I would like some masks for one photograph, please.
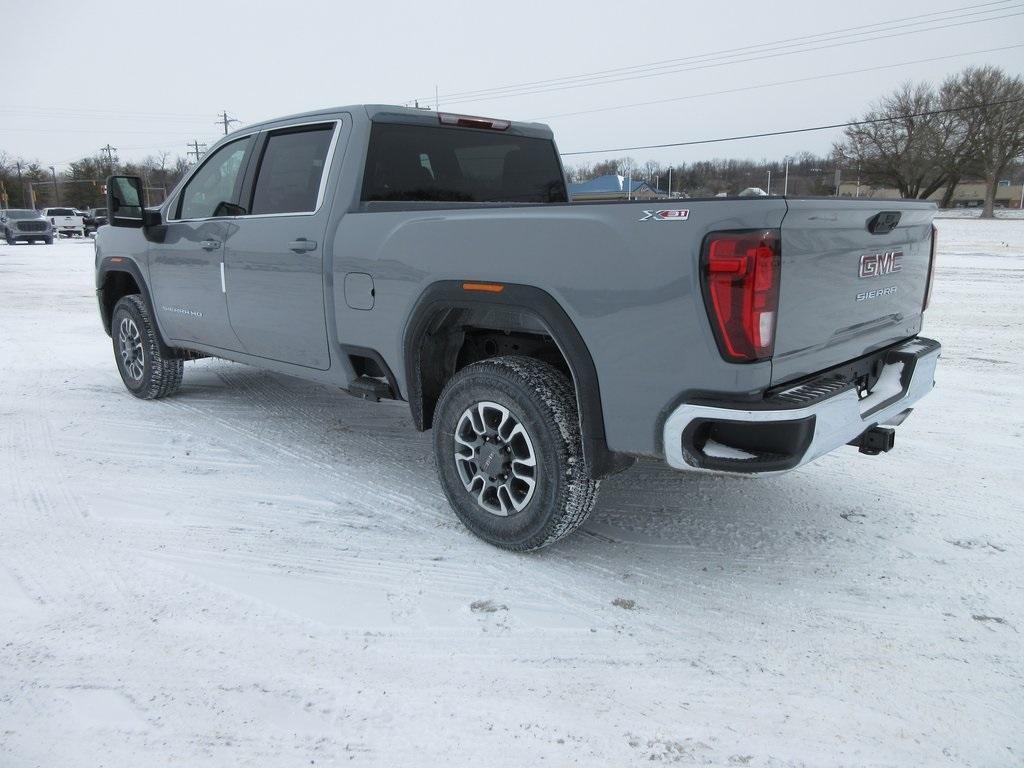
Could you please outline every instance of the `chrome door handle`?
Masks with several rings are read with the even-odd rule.
[[[317,245],[316,241],[309,240],[305,238],[299,238],[289,243],[290,250],[298,253],[311,251],[316,249]]]
[[[214,240],[203,240],[200,244],[201,248],[207,251],[212,251],[217,249],[221,247],[221,242]]]

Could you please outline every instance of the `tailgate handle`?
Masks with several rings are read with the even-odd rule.
[[[867,221],[867,228],[870,233],[875,234],[888,234],[897,226],[901,218],[901,212],[897,211],[883,211],[878,213]]]

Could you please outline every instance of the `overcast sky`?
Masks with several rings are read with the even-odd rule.
[[[433,103],[436,84],[442,110],[550,122],[563,152],[702,139],[833,123],[858,116],[873,100],[907,78],[938,81],[970,64],[995,63],[1014,75],[1024,71],[1024,2],[968,3],[963,0],[826,2],[822,0],[641,3],[599,0],[575,2],[305,2],[228,3],[180,1],[154,3],[17,2],[2,0],[5,50],[0,109],[0,151],[51,165],[94,154],[109,141],[126,160],[165,150],[184,155],[187,141],[213,142],[218,136],[217,113],[224,108],[244,123],[324,106],[360,103]],[[676,162],[715,157],[779,158],[800,151],[827,152],[838,130],[703,146],[607,153]],[[451,95],[606,71],[625,70],[580,88],[581,79],[521,89],[534,92],[476,100]],[[814,39],[806,37],[890,21],[891,27]],[[952,58],[825,78],[819,76],[953,55]],[[769,44],[805,38],[796,48]],[[607,108],[652,101],[663,103],[614,109]]]

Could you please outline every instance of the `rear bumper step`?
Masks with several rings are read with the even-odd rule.
[[[942,348],[937,341],[917,337],[867,358],[773,393],[756,403],[687,402],[672,410],[662,430],[667,463],[677,469],[748,474],[786,471],[807,463],[845,444],[856,445],[863,454],[875,455],[893,448],[894,430],[909,414],[912,406],[933,388],[935,369]],[[874,370],[871,392],[858,395],[858,382],[864,369]]]

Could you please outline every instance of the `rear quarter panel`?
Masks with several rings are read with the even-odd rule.
[[[348,212],[333,237],[334,289],[338,337],[347,343],[374,348],[383,355],[401,383],[406,383],[402,349],[405,328],[417,299],[431,283],[442,280],[483,280],[536,286],[553,296],[568,314],[588,346],[598,373],[607,439],[610,449],[635,454],[659,455],[661,448],[657,436],[664,413],[686,394],[700,390],[751,394],[768,387],[771,363],[737,365],[725,363],[719,355],[705,313],[697,267],[704,235],[713,230],[779,227],[786,209],[783,199],[545,205],[533,207]],[[372,274],[377,293],[373,310],[353,310],[345,304],[343,284],[348,271]],[[642,221],[646,209],[688,208],[686,221]]]

